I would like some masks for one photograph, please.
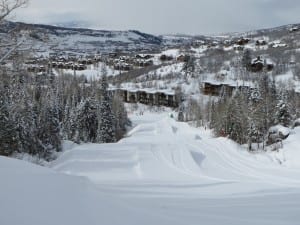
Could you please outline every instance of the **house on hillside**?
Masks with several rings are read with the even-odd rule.
[[[244,37],[241,38],[235,42],[237,45],[245,45],[249,43],[250,41],[250,39],[246,38],[242,38]]]
[[[57,53],[52,52],[50,53],[49,54],[49,58],[52,59],[52,60],[57,58]]]
[[[222,86],[222,84],[209,82],[204,82],[203,85],[203,91],[204,95],[219,96],[221,92]]]
[[[129,90],[127,93],[127,102],[132,103],[137,103],[138,101],[138,95],[137,90]]]
[[[175,59],[179,62],[188,62],[190,58],[190,56],[188,55],[183,55],[183,54],[179,56]]]
[[[108,56],[110,58],[117,58],[118,57],[118,53],[109,53]]]
[[[233,45],[233,42],[231,40],[227,39],[228,40],[224,40],[223,45],[225,47],[229,47]]]
[[[244,50],[244,46],[235,44],[233,47],[234,51],[243,51]]]
[[[256,46],[263,46],[267,45],[267,42],[265,40],[261,39],[260,40],[256,40],[256,44],[255,42]]]
[[[295,32],[299,31],[299,27],[297,26],[295,26],[291,28],[290,27],[289,32]]]
[[[147,55],[142,54],[138,54],[134,57],[137,59],[141,59],[148,60],[154,57],[152,56],[154,55],[145,54]]]
[[[153,65],[153,61],[151,60],[149,60],[137,59],[133,62],[135,66],[142,67],[152,66]]]
[[[268,70],[268,72],[273,70],[274,68],[274,62],[272,60],[268,59],[266,59],[265,62],[265,68],[267,72]]]
[[[114,65],[114,69],[116,70],[125,71],[129,71],[133,69],[133,66],[127,63],[117,63],[115,64]]]
[[[133,103],[140,103],[149,105],[153,105],[171,107],[178,107],[179,104],[178,100],[174,91],[161,90],[145,89],[132,90],[131,88],[130,90],[124,89],[111,89],[110,91],[112,95],[117,94],[122,98],[124,102]]]
[[[251,71],[254,72],[261,72],[263,70],[264,66],[264,62],[259,55],[257,58],[252,60],[250,67]]]
[[[77,64],[73,65],[73,68],[71,69],[81,71],[83,70],[86,70],[87,69],[86,65],[82,64]]]
[[[27,67],[27,71],[30,72],[37,73],[46,72],[47,70],[47,68],[43,65],[30,65]]]
[[[275,41],[271,43],[270,44],[269,46],[273,48],[283,48],[289,46],[287,44],[283,43],[280,41]]]
[[[221,82],[221,83],[211,81],[207,81],[203,83],[203,87],[202,91],[204,95],[217,96],[222,96],[226,95],[228,96],[232,96],[235,90],[246,91],[250,90],[251,88],[249,84],[243,84],[225,83]]]
[[[163,61],[169,61],[173,60],[173,56],[163,54],[160,56],[160,60]]]
[[[251,72],[262,72],[264,70],[268,72],[273,70],[274,66],[274,63],[269,59],[267,59],[263,60],[259,55],[257,58],[252,60],[250,67]]]

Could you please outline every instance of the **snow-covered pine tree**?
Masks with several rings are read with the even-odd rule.
[[[227,135],[226,131],[227,115],[228,107],[230,100],[231,99],[220,99],[220,100],[216,102],[213,101],[209,104],[211,104],[210,109],[210,119],[209,117],[210,124],[210,128],[213,129],[216,136],[223,136]]]
[[[15,108],[14,112],[14,116],[13,116],[17,126],[18,136],[17,140],[18,142],[18,152],[27,153],[31,155],[38,155],[42,149],[42,145],[37,136],[38,130],[37,125],[38,111],[34,111],[32,103],[27,99],[26,98],[22,100],[24,101],[18,102],[18,106]]]
[[[187,58],[185,63],[184,63],[182,71],[185,73],[185,77],[186,79],[188,75],[191,75],[193,78],[193,74],[195,70],[195,66],[196,62],[195,57],[191,55],[185,57]]]
[[[287,104],[287,103],[282,100],[280,100],[277,105],[276,108],[277,109],[276,114],[276,119],[277,123],[278,123],[284,126],[288,127],[291,123],[291,117],[289,108]]]
[[[77,142],[95,142],[97,137],[97,130],[98,126],[97,111],[94,100],[90,98],[86,98],[88,99],[82,100],[82,101],[78,106],[75,113],[75,117],[73,121],[72,127],[71,127],[73,135],[73,140]]]
[[[111,105],[112,101],[110,96],[108,92],[108,84],[107,80],[106,73],[103,73],[102,76],[101,81],[100,98],[99,113],[98,124],[97,137],[97,141],[100,143],[112,143],[116,141],[115,124],[115,118],[112,111],[112,107]]]
[[[121,100],[119,95],[115,95],[113,98],[112,110],[114,114],[116,122],[115,123],[115,127],[116,139],[119,140],[123,137],[126,132],[126,127],[130,125],[131,123],[129,119],[128,118],[126,110],[124,104]]]
[[[180,122],[184,122],[184,106],[182,103],[179,108],[178,116],[177,120]]]
[[[55,101],[49,97],[48,100],[48,104],[42,105],[39,110],[38,115],[37,122],[37,137],[41,145],[41,148],[39,152],[39,156],[47,160],[49,160],[53,159],[55,151],[56,152],[61,151],[61,140],[60,131],[59,114],[59,110],[57,105]]]
[[[230,136],[228,137],[232,139],[240,144],[245,144],[247,139],[247,129],[248,123],[247,118],[247,102],[244,94],[241,90],[235,94],[235,95],[231,100],[228,106],[226,114],[226,121],[225,132]]]
[[[252,145],[253,142],[258,144],[257,149],[259,149],[260,142],[262,142],[264,134],[261,133],[262,129],[261,127],[263,123],[261,117],[262,113],[262,109],[261,105],[262,99],[260,91],[258,89],[254,89],[249,91],[249,97],[248,101],[249,101],[247,109],[248,109],[248,123],[247,134],[248,146],[248,150],[251,151],[253,150]]]
[[[283,92],[281,92],[278,97],[279,98],[278,102],[276,106],[275,118],[275,123],[281,124],[282,125],[286,127],[288,127],[291,125],[292,121],[292,117],[290,107],[287,100],[287,93]]]
[[[259,108],[257,111],[257,117],[260,121],[262,123],[258,125],[261,129],[262,134],[266,134],[269,128],[274,125],[274,121],[273,117],[276,104],[276,89],[275,91],[273,85],[272,81],[269,76],[265,73],[261,73],[258,82],[258,90],[261,95],[261,98],[259,102]]]
[[[72,109],[70,97],[65,100],[65,103],[62,115],[63,115],[61,122],[61,126],[62,134],[63,139],[67,140],[71,140],[72,136],[71,131],[72,119],[71,117],[73,109]]]
[[[15,124],[10,118],[9,111],[9,107],[8,103],[5,99],[5,95],[1,90],[0,93],[0,128],[1,126],[0,133],[0,155],[6,155],[6,156],[10,155],[14,152],[17,151],[18,147],[16,142],[17,134]]]
[[[248,70],[250,69],[252,57],[252,53],[250,49],[248,48],[246,48],[243,53],[242,60],[242,66]]]

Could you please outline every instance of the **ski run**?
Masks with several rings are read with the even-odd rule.
[[[299,160],[300,128],[295,128],[288,139],[283,142],[284,147],[277,152],[250,153],[245,149],[226,138],[214,138],[209,130],[202,128],[194,128],[185,123],[178,122],[170,116],[175,112],[167,110],[159,112],[130,113],[133,126],[127,137],[114,144],[87,144],[77,145],[65,142],[65,150],[58,159],[50,164],[48,168],[37,166],[24,161],[1,157],[0,164],[1,190],[0,195],[0,225],[138,225],[152,225],[156,224],[171,225],[298,225],[300,220],[300,164]]]

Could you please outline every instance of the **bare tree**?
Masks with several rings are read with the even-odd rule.
[[[0,22],[4,20],[8,15],[12,13],[12,11],[13,11],[21,7],[25,7],[28,3],[28,0],[0,0]]]
[[[11,40],[3,45],[2,40],[0,40],[0,48],[5,48],[9,47],[9,48],[8,52],[7,50],[0,49],[0,53],[2,53],[0,57],[0,63],[1,63],[5,60],[24,42],[25,38],[23,37],[19,40],[18,41],[14,33],[14,28],[13,30],[8,32],[9,38],[7,38],[7,40]],[[28,4],[28,0],[0,0],[0,23],[1,23],[15,10],[19,8],[24,7]]]

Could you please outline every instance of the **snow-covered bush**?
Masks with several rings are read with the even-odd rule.
[[[282,140],[285,140],[290,134],[290,129],[281,125],[277,125],[270,128],[268,132],[267,144],[270,145],[280,142],[282,142]]]
[[[296,120],[295,119],[293,126],[294,127],[300,127],[300,118]]]

